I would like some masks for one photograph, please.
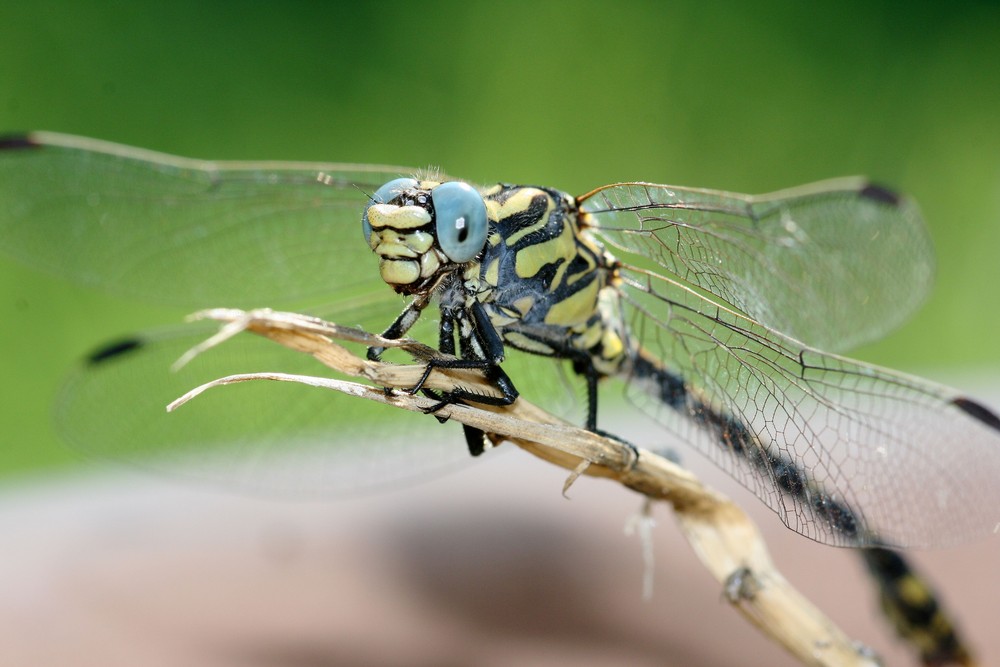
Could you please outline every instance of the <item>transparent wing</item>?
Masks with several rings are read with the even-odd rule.
[[[366,197],[386,181],[414,173],[407,168],[358,165],[275,163],[231,163],[190,160],[93,140],[47,132],[0,139],[0,249],[36,268],[118,294],[188,307],[288,307],[307,300],[335,304],[337,320],[378,332],[394,320],[403,304],[379,278],[376,261],[362,238],[361,216]],[[164,406],[193,387],[226,374],[262,371],[325,374],[326,368],[268,341],[241,336],[202,356],[176,375],[168,370],[181,354],[208,335],[212,329],[193,325],[133,338],[115,354],[98,355],[72,373],[59,398],[56,420],[63,437],[82,452],[226,486],[292,495],[328,495],[417,476],[469,458],[460,433],[424,435],[419,429],[437,426],[435,420],[399,420],[392,411],[324,391],[280,383],[255,383],[213,390],[170,415]]]
[[[991,533],[1000,520],[1000,417],[946,387],[809,348],[672,280],[641,268],[624,268],[623,309],[631,330],[647,351],[684,380],[686,403],[676,411],[657,399],[657,390],[636,378],[629,386],[629,397],[669,429],[691,443],[761,498],[792,529],[819,542],[858,546],[834,529],[808,501],[780,493],[782,471],[765,464],[779,459],[788,460],[823,488],[828,497],[851,508],[861,524],[862,542],[901,546],[941,545]],[[752,436],[745,456],[734,455],[731,446],[705,426],[704,405],[717,413],[735,418]]]
[[[641,183],[608,185],[580,198],[599,236],[617,249],[645,257],[680,280],[716,296],[765,325],[821,349],[841,351],[881,337],[901,323],[924,300],[933,279],[933,251],[922,219],[913,203],[860,178],[824,182],[767,195],[755,196]]]
[[[21,261],[72,280],[120,294],[190,307],[284,307],[315,297],[336,301],[389,295],[374,269],[375,263],[363,239],[360,220],[366,196],[390,179],[414,173],[407,168],[341,164],[212,162],[191,160],[84,138],[41,132],[0,140],[0,248]]]
[[[60,434],[78,451],[208,485],[289,497],[327,497],[419,479],[471,460],[459,428],[330,391],[283,382],[258,381],[213,388],[169,414],[166,405],[198,385],[230,374],[272,371],[328,377],[331,371],[309,357],[253,335],[242,334],[198,356],[179,372],[169,370],[179,356],[218,328],[202,323],[132,336],[98,350],[72,373],[57,400],[55,419]]]

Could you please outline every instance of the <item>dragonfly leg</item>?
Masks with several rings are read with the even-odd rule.
[[[464,311],[445,306],[440,308],[439,349],[444,355],[455,356],[456,320],[461,324],[458,334],[461,359],[432,359],[428,361],[418,382],[408,391],[412,394],[418,392],[436,400],[436,404],[426,409],[427,413],[432,414],[451,404],[463,402],[502,406],[511,404],[518,397],[518,392],[509,377],[499,366],[504,356],[503,342],[480,304],[476,303],[472,310],[472,322]],[[423,387],[434,368],[441,369],[479,369],[485,378],[502,393],[500,397],[458,388],[443,393]],[[483,431],[463,424],[464,435],[471,455],[478,456],[485,451],[487,439]],[[386,332],[385,337],[398,336],[416,321],[416,316],[408,315],[409,307]]]
[[[583,376],[586,382],[587,400],[587,413],[585,427],[588,431],[613,440],[630,449],[632,454],[632,461],[638,461],[639,451],[634,444],[614,434],[597,427],[598,383],[602,376],[597,370],[590,356],[582,354],[574,354],[572,358],[573,370],[579,375]]]
[[[441,313],[439,331],[439,350],[443,353],[450,355],[455,355],[455,317],[451,309],[442,308]],[[487,438],[484,431],[463,423],[463,433],[471,456],[475,457],[484,453],[487,445]],[[441,400],[441,394],[424,389],[424,394]]]
[[[481,371],[485,379],[500,391],[501,395],[484,394],[466,389],[456,388],[440,394],[440,403],[426,410],[427,413],[435,412],[449,404],[464,401],[494,406],[510,405],[518,397],[519,393],[508,376],[499,365],[488,360],[468,359],[432,359],[427,362],[423,376],[414,387],[409,390],[412,394],[422,390],[425,382],[434,369],[477,369]],[[427,396],[437,393],[426,390]]]
[[[597,422],[598,382],[601,377],[590,357],[584,354],[573,354],[572,363],[574,372],[584,377],[586,382],[587,402],[587,413],[585,427],[588,431],[598,433]]]
[[[428,411],[436,411],[448,404],[464,400],[476,403],[500,406],[511,404],[519,395],[508,375],[499,367],[504,357],[503,341],[480,303],[475,303],[471,309],[472,320],[470,321],[466,311],[441,308],[441,324],[439,332],[439,347],[443,353],[454,355],[455,320],[461,324],[458,334],[461,357],[457,359],[446,359],[436,358],[428,361],[422,376],[415,386],[410,389],[411,394],[421,390],[433,369],[480,369],[485,378],[501,392],[501,396],[489,395],[463,389],[453,389],[440,395],[441,403]]]
[[[417,298],[410,302],[388,328],[380,335],[384,338],[394,340],[403,337],[418,320],[423,310],[429,304],[429,298]],[[386,348],[372,345],[367,351],[367,358],[372,361],[378,361]]]

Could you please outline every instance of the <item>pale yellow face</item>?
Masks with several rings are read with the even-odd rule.
[[[489,223],[488,213],[481,194],[466,183],[455,181],[442,183],[435,181],[419,181],[404,178],[391,181],[378,190],[365,210],[362,223],[369,246],[379,259],[380,272],[384,281],[398,292],[412,294],[432,290],[440,277],[448,272],[466,268],[479,257],[485,244]]]
[[[427,229],[432,221],[431,213],[420,206],[400,206],[389,204],[373,204],[367,211],[371,232],[368,244],[379,258],[380,275],[385,282],[397,289],[424,283],[435,275],[447,259],[441,251],[435,247],[435,238]]]

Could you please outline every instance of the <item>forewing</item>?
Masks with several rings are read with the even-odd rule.
[[[840,352],[883,336],[907,318],[924,300],[933,279],[933,252],[923,220],[913,203],[862,179],[844,179],[758,196],[639,183],[608,185],[580,198],[598,235],[613,247],[630,255],[627,262],[642,265],[643,261],[696,288],[716,296],[761,323],[817,348]]]
[[[0,248],[26,263],[72,280],[120,294],[189,307],[288,307],[308,298],[333,302],[389,293],[377,276],[376,263],[363,238],[360,220],[367,195],[392,178],[413,174],[407,168],[341,164],[212,162],[186,159],[84,138],[42,132],[0,139]]]
[[[674,410],[657,398],[658,389],[637,379],[630,384],[629,396],[669,429],[691,443],[761,498],[791,529],[820,542],[843,545],[927,546],[947,544],[990,533],[1000,520],[1000,419],[987,409],[945,387],[807,347],[662,276],[639,269],[624,268],[624,317],[645,349],[683,379],[686,401]],[[811,501],[781,493],[783,471],[765,463],[786,459],[821,489],[812,502],[829,499],[848,507],[858,519],[860,539],[854,539],[835,529]],[[719,438],[719,429],[706,428],[706,406],[724,424],[729,416],[749,431],[750,440]],[[733,453],[736,441],[748,450],[745,455]],[[728,428],[728,434],[738,436],[740,428]]]

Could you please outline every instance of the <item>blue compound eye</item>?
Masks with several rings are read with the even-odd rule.
[[[485,205],[480,194],[468,184],[460,182],[448,182],[437,187],[431,193],[436,219],[436,235],[440,248],[451,261],[458,263],[468,262],[481,251],[487,239],[488,225]]]
[[[378,203],[381,204],[387,203],[407,190],[418,187],[417,181],[411,178],[398,178],[387,183],[378,188],[365,208],[362,223],[366,242],[370,241],[372,229],[368,219],[368,210],[372,204]]]

